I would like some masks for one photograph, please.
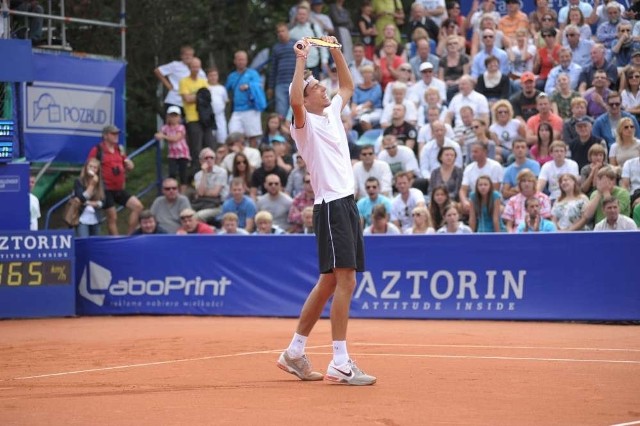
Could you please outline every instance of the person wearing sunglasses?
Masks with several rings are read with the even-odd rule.
[[[386,207],[386,211],[390,212],[392,208],[391,201],[389,198],[380,193],[380,182],[376,177],[372,176],[366,179],[365,185],[367,194],[367,197],[363,197],[357,202],[357,206],[361,223],[363,228],[371,225],[372,221],[372,213],[375,206],[382,204]]]
[[[188,208],[181,211],[180,214],[181,227],[177,230],[176,235],[200,234],[215,234],[215,229],[199,220],[194,209]]]
[[[637,118],[640,116],[640,67],[628,66],[624,70],[620,83],[622,108],[626,111],[632,114]],[[640,49],[633,51],[633,58],[640,58]]]
[[[157,197],[152,204],[150,210],[154,216],[157,223],[169,233],[174,234],[181,225],[180,216],[180,212],[185,209],[191,207],[188,197],[180,193],[177,180],[173,178],[165,178],[162,183],[162,195]]]
[[[492,56],[498,59],[500,71],[505,75],[508,75],[510,70],[510,65],[508,55],[503,49],[496,47],[495,43],[496,31],[490,29],[482,30],[482,39],[484,46],[475,56],[473,59],[471,69],[471,75],[474,79],[478,79],[486,70],[485,62],[488,57]]]
[[[622,117],[626,117],[631,118],[634,126],[634,134],[636,138],[640,138],[640,126],[634,115],[626,111],[623,111],[621,107],[621,97],[619,93],[615,91],[609,93],[607,101],[607,112],[596,118],[593,127],[593,136],[600,138],[605,140],[609,149],[616,142],[616,136],[615,127]]]

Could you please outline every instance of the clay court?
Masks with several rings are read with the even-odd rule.
[[[302,382],[275,367],[278,354],[288,343],[296,321],[291,319],[202,317],[87,317],[37,320],[9,320],[0,322],[0,425],[279,425],[283,424],[342,425],[640,425],[640,336],[637,326],[564,323],[453,321],[356,320],[350,322],[350,354],[365,371],[379,377],[376,386],[352,387],[321,382]],[[316,369],[323,372],[331,357],[329,322],[322,319],[309,340],[307,351]]]

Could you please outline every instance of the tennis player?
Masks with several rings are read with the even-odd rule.
[[[346,135],[341,119],[341,112],[352,96],[354,85],[346,61],[339,47],[329,49],[337,68],[339,87],[337,95],[331,101],[326,90],[305,68],[306,59],[311,47],[309,41],[302,39],[295,43],[296,67],[290,89],[290,101],[293,112],[291,132],[300,153],[307,165],[315,195],[313,219],[318,251],[320,275],[319,280],[310,293],[302,309],[297,328],[290,345],[281,355],[277,363],[280,368],[304,380],[322,380],[324,375],[314,371],[305,353],[306,341],[330,297],[333,296],[330,314],[333,344],[333,358],[323,378],[332,382],[354,385],[373,385],[377,378],[362,372],[349,357],[346,340],[350,304],[355,285],[356,271],[364,271],[364,252],[362,231],[354,196],[354,180]],[[323,37],[323,41],[337,43],[336,37]]]

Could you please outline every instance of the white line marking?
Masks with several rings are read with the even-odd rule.
[[[401,344],[379,343],[350,343],[354,346],[380,346],[403,347],[431,347],[454,348],[477,348],[500,349],[526,349],[549,350],[561,350],[584,351],[609,351],[632,352],[640,352],[640,349],[616,348],[585,348],[563,347],[550,347],[516,346],[503,346],[481,345],[459,345],[437,344]]]
[[[611,425],[612,426],[624,426],[639,425],[640,423],[640,421],[632,421],[634,422],[622,423]]]

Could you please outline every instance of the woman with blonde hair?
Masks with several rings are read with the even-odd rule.
[[[79,222],[75,229],[77,237],[86,237],[100,235],[100,218],[97,211],[102,208],[105,200],[105,194],[102,180],[100,172],[101,168],[101,162],[96,158],[90,158],[85,164],[78,179],[74,182],[73,197],[77,197],[80,201],[80,213]]]
[[[581,192],[578,180],[575,176],[569,173],[562,173],[558,180],[560,188],[561,194],[553,206],[552,211],[552,220],[559,231],[570,231],[585,230],[585,227],[579,229],[575,227],[583,214],[589,201],[588,197]]]
[[[446,37],[446,52],[441,56],[438,69],[438,76],[440,80],[444,81],[447,87],[447,97],[449,101],[458,91],[458,86],[460,78],[464,75],[470,73],[471,62],[469,57],[461,49],[461,43],[458,36],[453,35]]]
[[[616,142],[611,145],[609,153],[609,161],[612,166],[615,166],[616,170],[621,169],[626,161],[640,156],[640,142],[635,136],[635,123],[630,117],[624,117],[619,120],[616,132]]]
[[[512,105],[507,99],[501,99],[492,106],[492,123],[489,129],[493,139],[497,142],[496,151],[496,159],[504,164],[513,150],[513,141],[519,138],[526,139],[526,128],[522,121],[515,118]]]
[[[551,105],[553,112],[558,115],[564,120],[570,119],[572,116],[571,107],[572,99],[582,97],[579,93],[571,88],[570,78],[567,73],[562,72],[558,74],[556,81],[556,89],[550,97]]]
[[[423,206],[416,206],[412,211],[413,222],[413,226],[404,231],[404,234],[410,235],[413,234],[434,234],[435,230],[432,225],[431,217],[427,208]]]

